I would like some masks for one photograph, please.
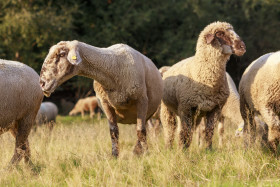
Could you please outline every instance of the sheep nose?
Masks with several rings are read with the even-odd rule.
[[[242,41],[240,43],[240,48],[242,49],[246,49],[245,43]]]

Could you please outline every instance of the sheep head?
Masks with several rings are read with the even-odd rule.
[[[204,45],[207,48],[211,47],[216,49],[220,51],[221,53],[225,55],[229,55],[234,54],[238,56],[242,56],[246,51],[246,47],[244,43],[241,38],[237,35],[233,28],[229,23],[223,22],[214,22],[207,26],[201,33],[198,40],[197,52],[201,49],[205,49]]]
[[[67,80],[78,74],[79,70],[78,64],[79,65],[80,64],[82,60],[79,54],[78,49],[78,41],[67,42],[63,41],[51,47],[47,56],[42,66],[40,76],[40,84],[45,96],[49,97],[54,90],[60,85]]]

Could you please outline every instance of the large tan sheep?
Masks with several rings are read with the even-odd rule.
[[[271,53],[265,54],[254,61],[248,66],[242,76],[239,87],[240,99],[241,114],[244,120],[244,134],[250,134],[245,136],[245,143],[248,144],[249,138],[251,143],[255,142],[256,132],[256,123],[254,119],[254,115],[260,115],[262,119],[268,127],[268,144],[270,148],[274,151],[276,151],[280,140],[280,121],[279,117],[280,111],[280,98],[280,73],[280,51]]]
[[[83,98],[78,100],[74,107],[69,113],[70,116],[77,115],[75,114],[81,113],[82,119],[84,116],[85,111],[89,111],[90,113],[90,118],[94,118],[93,117],[95,114],[95,109],[98,108],[98,102],[97,97],[93,96],[85,98]],[[98,115],[98,119],[100,119],[100,112]]]
[[[33,69],[26,65],[19,62],[3,60],[0,60],[0,98],[1,102],[0,107],[0,135],[5,132],[10,131],[16,140],[15,147],[15,151],[13,156],[10,162],[11,165],[15,165],[24,157],[25,163],[31,163],[30,156],[30,151],[28,139],[29,134],[31,130],[32,126],[35,122],[35,118],[38,111],[43,98],[43,93],[40,87],[39,82],[39,76]]]
[[[132,124],[137,122],[137,135],[138,139],[134,151],[136,154],[140,154],[147,149],[146,136],[146,129],[145,125],[147,120],[151,117],[158,107],[162,98],[163,84],[161,76],[158,70],[151,60],[139,52],[128,46],[123,44],[118,44],[105,48],[99,48],[77,41],[64,41],[52,46],[41,69],[40,82],[45,95],[49,96],[58,86],[75,75],[79,75],[88,77],[94,79],[94,87],[97,97],[101,104],[103,110],[107,117],[109,124],[112,143],[112,154],[117,157],[119,153],[118,137],[119,133],[117,123]]]
[[[54,103],[50,102],[42,102],[39,110],[36,117],[36,125],[38,125],[47,124],[50,130],[52,130],[55,122],[56,122],[56,118],[58,114],[58,109],[56,105]]]
[[[231,55],[234,54],[240,56],[245,53],[245,45],[238,35],[235,32],[230,24],[225,22],[215,22],[204,28],[204,29],[200,34],[197,43],[195,56],[183,60],[174,65],[163,74],[164,86],[163,100],[161,106],[161,122],[162,122],[166,137],[166,142],[169,147],[172,146],[176,127],[176,114],[180,117],[181,128],[180,133],[180,144],[185,148],[189,147],[192,137],[192,131],[196,124],[200,123],[202,117],[206,117],[205,131],[202,133],[203,138],[206,142],[206,147],[211,149],[212,143],[212,138],[214,129],[214,125],[218,118],[222,107],[223,107],[229,94],[229,89],[226,80],[226,64]]]

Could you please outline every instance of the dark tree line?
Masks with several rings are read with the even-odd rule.
[[[279,50],[280,31],[280,0],[160,0],[63,0],[59,1],[51,0],[0,0],[0,58],[21,61],[32,67],[39,73],[42,64],[51,46],[62,40],[72,40],[76,39],[98,47],[106,47],[118,43],[126,43],[152,59],[156,66],[171,65],[186,57],[192,56],[195,52],[196,40],[201,30],[208,24],[216,20],[230,22],[234,27],[236,31],[243,39],[247,47],[247,53],[242,58],[232,57],[226,68],[237,84],[244,70],[252,60],[268,52]],[[85,95],[92,86],[92,80],[80,77],[74,77],[56,91],[57,97],[65,96],[78,97]]]

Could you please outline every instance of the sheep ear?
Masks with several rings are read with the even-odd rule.
[[[214,40],[214,34],[208,34],[204,37],[206,38],[206,43],[209,44]]]
[[[74,47],[76,48],[70,50],[68,54],[67,58],[70,63],[74,65],[79,65],[77,64],[81,63],[82,60],[79,54],[78,48]]]

